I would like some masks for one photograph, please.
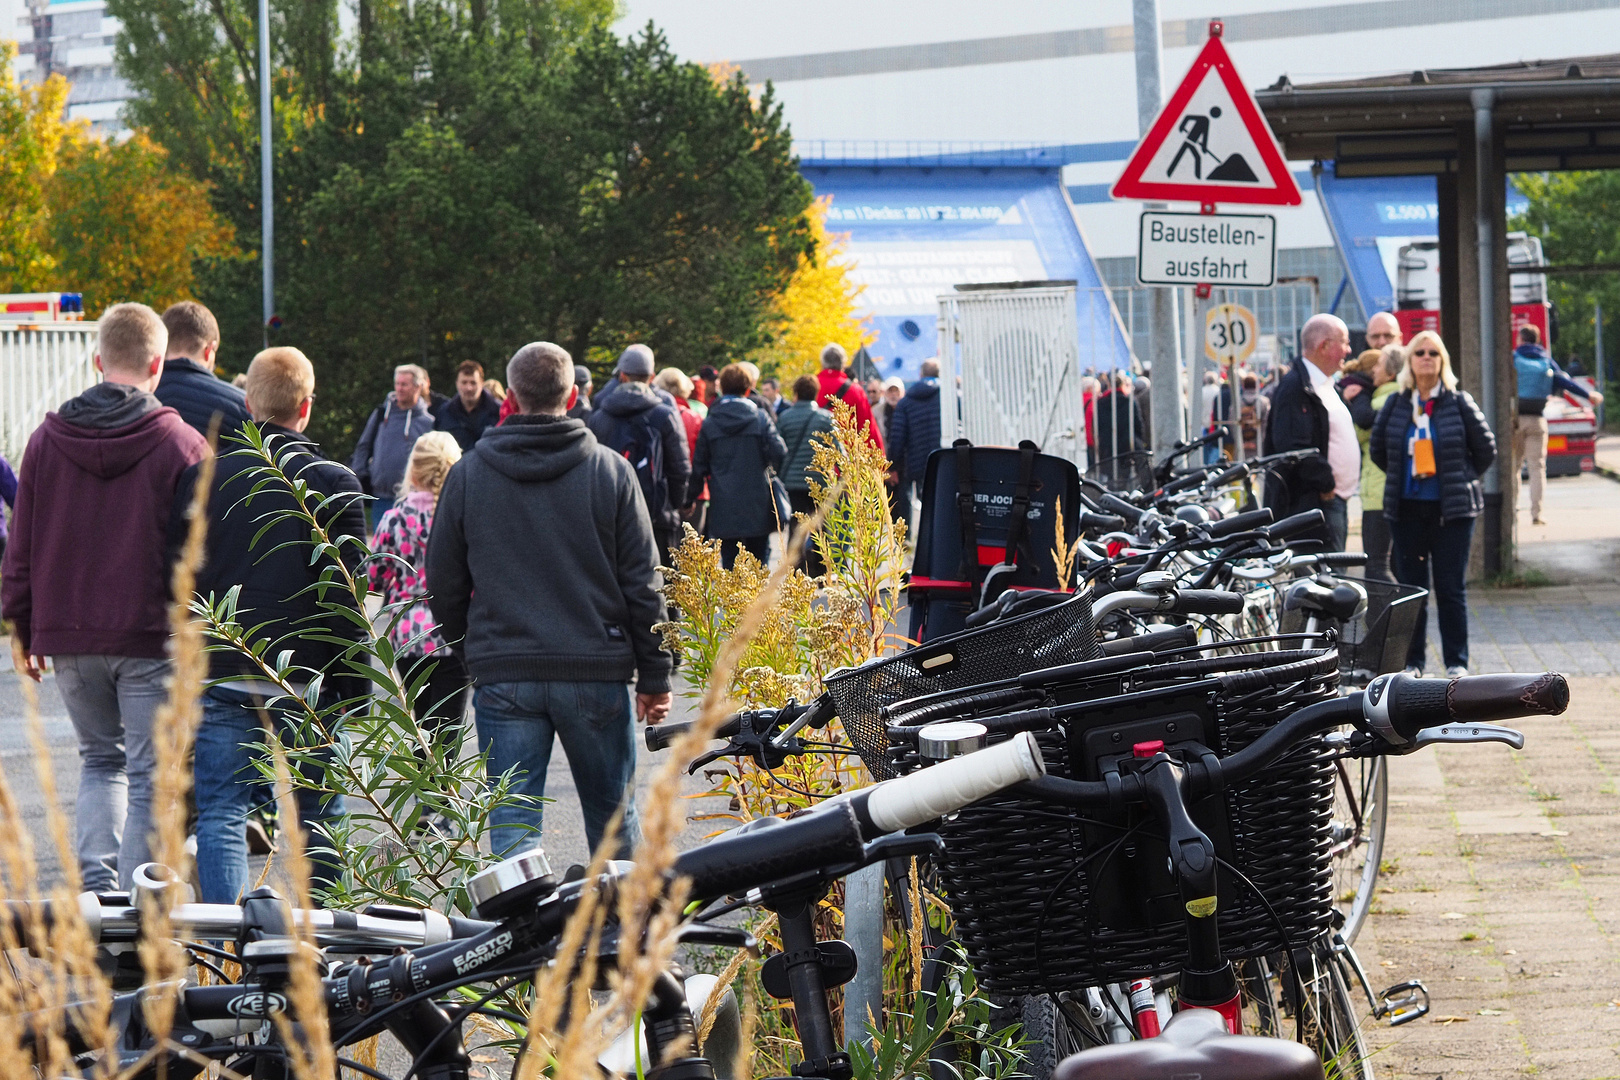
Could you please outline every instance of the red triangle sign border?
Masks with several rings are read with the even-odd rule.
[[[1118,199],[1259,205],[1296,206],[1302,203],[1302,194],[1286,164],[1276,140],[1246,86],[1242,83],[1218,34],[1211,36],[1110,190],[1111,197]],[[1188,184],[1144,182],[1142,176],[1156,154],[1172,134],[1176,121],[1212,67],[1218,72],[1234,106],[1255,145],[1272,183],[1270,187],[1209,183]]]

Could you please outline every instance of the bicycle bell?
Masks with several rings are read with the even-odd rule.
[[[987,727],[981,723],[969,721],[950,721],[925,726],[918,732],[918,747],[920,755],[925,759],[939,761],[968,754],[985,748],[987,744]]]
[[[481,919],[500,919],[513,912],[522,905],[536,901],[555,891],[559,883],[542,848],[536,847],[512,856],[476,874],[468,881],[467,888],[475,916]]]

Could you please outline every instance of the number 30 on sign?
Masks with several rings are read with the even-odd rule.
[[[1209,307],[1206,316],[1205,352],[1208,359],[1223,365],[1246,362],[1255,350],[1258,328],[1256,316],[1249,308],[1234,304],[1219,304]]]

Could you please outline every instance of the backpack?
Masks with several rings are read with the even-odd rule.
[[[614,425],[609,448],[626,459],[631,464],[641,488],[648,511],[655,519],[665,511],[668,498],[668,486],[661,433],[655,429],[653,420],[662,410],[656,406],[629,417]]]

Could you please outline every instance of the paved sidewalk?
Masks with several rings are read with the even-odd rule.
[[[1576,680],[1571,710],[1563,717],[1520,721],[1528,740],[1522,753],[1497,745],[1448,747],[1396,760],[1392,767],[1391,818],[1378,902],[1356,946],[1377,988],[1410,978],[1424,979],[1432,994],[1432,1015],[1394,1030],[1367,1021],[1377,1077],[1465,1080],[1527,1076],[1579,1080],[1620,1075],[1620,799],[1620,678]]]

